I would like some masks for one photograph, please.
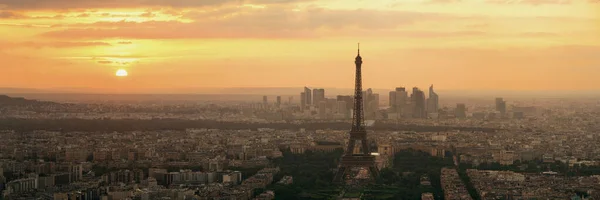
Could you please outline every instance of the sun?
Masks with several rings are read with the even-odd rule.
[[[117,69],[116,76],[119,77],[124,77],[128,76],[128,72],[124,69],[119,69],[118,71]]]

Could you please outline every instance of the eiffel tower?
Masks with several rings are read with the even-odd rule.
[[[352,127],[349,134],[350,136],[349,142],[345,154],[341,157],[337,172],[333,181],[335,183],[340,183],[344,181],[345,177],[350,175],[352,168],[368,168],[370,173],[371,179],[375,181],[379,180],[379,172],[375,162],[375,156],[371,155],[369,150],[369,146],[367,142],[367,134],[364,123],[362,88],[362,81],[361,72],[362,58],[360,55],[360,45],[359,43],[358,54],[356,58],[355,57],[356,72],[353,116]],[[357,141],[360,141],[361,148],[358,154],[355,154],[355,146]]]

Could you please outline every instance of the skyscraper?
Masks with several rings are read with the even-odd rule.
[[[429,89],[429,97],[427,100],[427,109],[428,113],[437,113],[439,108],[439,96],[434,91],[433,85],[431,85]]]
[[[279,107],[281,106],[281,96],[277,96],[276,99],[276,106]]]
[[[325,100],[325,90],[323,89],[313,89],[313,97],[312,95],[313,100],[312,102],[316,105],[318,105],[320,102]]]
[[[371,102],[373,97],[372,96],[373,93],[371,88],[367,89],[367,90],[362,92],[363,101],[363,105],[364,113],[366,118],[372,118],[372,109]]]
[[[371,96],[371,99],[369,104],[370,108],[370,114],[373,119],[377,119],[378,115],[379,107],[379,103],[380,99],[379,98],[379,94],[375,93],[374,92]]]
[[[304,95],[305,101],[307,106],[312,104],[312,100],[311,89],[307,88],[309,87],[304,87],[304,89],[305,97]]]
[[[395,111],[396,99],[396,91],[390,91],[389,94],[389,102],[388,104],[391,109],[392,107],[392,111]]]
[[[395,93],[396,97],[394,98],[395,100],[395,112],[400,114],[403,115],[406,113],[408,113],[406,109],[407,106],[406,106],[408,98],[408,94],[405,89],[404,87],[397,87]]]
[[[327,115],[327,102],[325,101],[321,101],[317,104],[318,106],[318,112],[320,119],[325,119]]]
[[[496,102],[495,100],[496,106],[496,111],[500,112],[501,117],[505,117],[506,111],[506,102],[502,99],[504,98],[496,98]]]
[[[423,91],[416,87],[413,87],[413,92],[411,96],[411,105],[413,109],[413,110],[412,114],[413,118],[426,118],[425,100],[425,96]]]
[[[301,110],[304,110],[305,109],[307,104],[306,103],[306,94],[305,92],[301,92],[300,95],[300,100]]]
[[[457,104],[457,106],[455,110],[455,116],[458,118],[466,118],[466,105],[464,104],[459,104],[461,103]]]
[[[342,101],[338,100],[337,103],[337,113],[342,114],[344,117],[345,118],[347,117],[348,111],[347,105],[346,101]]]
[[[343,101],[347,103],[345,103],[346,107],[346,111],[351,110],[353,105],[353,96],[347,95],[338,95],[337,97],[337,101]]]

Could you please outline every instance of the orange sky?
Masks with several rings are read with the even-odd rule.
[[[600,89],[600,0],[127,0],[0,0],[0,87],[37,88],[96,88],[103,91],[137,91],[155,88],[242,87],[298,87],[302,86],[352,88],[354,72],[353,59],[356,53],[356,43],[360,41],[364,63],[363,74],[365,87],[386,88],[436,85],[440,89],[569,90]],[[117,69],[127,69],[129,77],[115,77]]]

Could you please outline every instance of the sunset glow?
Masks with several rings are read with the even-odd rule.
[[[353,61],[356,51],[356,43],[360,41],[364,63],[364,86],[375,88],[391,88],[401,85],[425,87],[433,83],[440,89],[558,90],[577,90],[600,89],[597,78],[600,71],[600,2],[587,0],[466,0],[458,1],[436,0],[377,0],[373,1],[343,0],[301,1],[257,0],[235,1],[161,0],[106,1],[90,0],[83,1],[49,0],[38,1],[0,0],[0,87],[35,88],[69,87],[74,85],[108,91],[118,87],[130,91],[152,90],[156,88],[241,87],[300,87],[306,85],[343,88],[353,84]],[[135,82],[112,81],[115,70],[123,67],[136,69]]]

